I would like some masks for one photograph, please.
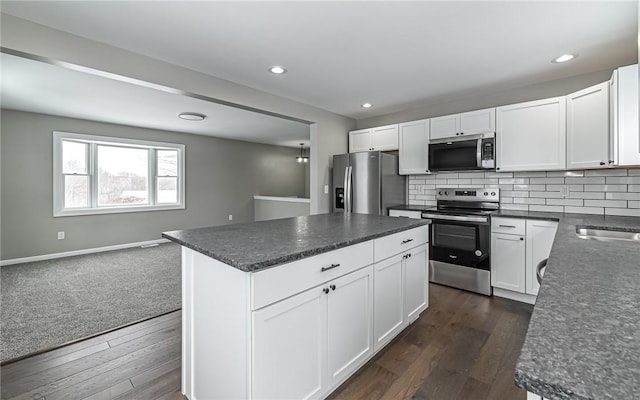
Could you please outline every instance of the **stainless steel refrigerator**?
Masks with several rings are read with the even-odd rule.
[[[380,215],[388,215],[387,207],[405,203],[406,183],[405,177],[398,174],[398,156],[377,151],[371,152],[362,152],[338,155],[333,156],[333,173],[332,188],[333,212],[349,212]]]

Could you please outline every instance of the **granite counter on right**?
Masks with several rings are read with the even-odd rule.
[[[559,224],[548,261],[542,285],[539,292],[515,374],[516,385],[546,399],[629,399],[640,398],[640,241],[602,241],[579,238],[576,233],[579,228],[600,228],[640,232],[640,218],[516,211],[502,210],[494,216],[516,218],[558,220]]]

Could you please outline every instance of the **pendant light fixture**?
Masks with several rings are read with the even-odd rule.
[[[297,162],[302,163],[306,163],[309,161],[309,157],[304,154],[304,152],[303,143],[300,143],[301,148],[300,149],[300,155],[297,157],[296,158]]]

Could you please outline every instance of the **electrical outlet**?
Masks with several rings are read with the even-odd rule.
[[[324,194],[329,194],[329,185],[324,185]]]
[[[63,231],[57,233],[57,239],[60,240],[64,240],[65,238],[65,232]]]
[[[231,214],[228,215],[228,220],[231,221],[233,220],[233,215]]]

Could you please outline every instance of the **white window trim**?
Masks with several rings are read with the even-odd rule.
[[[185,145],[179,144],[122,138],[54,131],[53,136],[53,217],[106,214],[155,211],[185,209]],[[178,150],[178,204],[168,204],[101,206],[97,208],[96,187],[96,180],[94,176],[94,167],[92,157],[89,157],[90,195],[89,201],[92,206],[85,208],[64,209],[64,180],[62,172],[62,140],[72,140],[111,145],[124,145],[132,147],[138,146],[145,148],[165,149]],[[149,174],[149,200],[155,202],[157,180],[155,175]],[[149,160],[150,169],[155,157],[151,156]]]

